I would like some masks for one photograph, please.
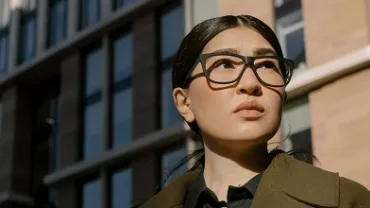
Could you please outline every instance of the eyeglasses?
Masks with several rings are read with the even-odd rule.
[[[276,56],[259,56],[255,57],[247,56],[242,56],[234,53],[226,52],[217,52],[215,53],[209,53],[200,55],[194,66],[192,71],[190,71],[184,82],[184,87],[188,84],[195,78],[190,76],[196,65],[200,62],[202,67],[203,73],[207,79],[211,82],[219,84],[229,84],[240,80],[245,70],[250,67],[256,77],[262,84],[273,87],[282,87],[287,85],[290,81],[295,63],[292,60],[283,58]]]

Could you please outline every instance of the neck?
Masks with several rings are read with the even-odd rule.
[[[239,148],[226,148],[222,144],[223,148],[217,148],[216,145],[209,145],[205,144],[205,157],[204,176],[207,187],[213,191],[217,196],[219,200],[227,201],[228,186],[241,186],[243,185],[259,173],[266,169],[270,162],[270,158],[267,149],[267,144],[265,143],[253,147],[241,149]],[[216,151],[221,150],[223,151]]]

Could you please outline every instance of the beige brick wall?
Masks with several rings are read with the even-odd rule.
[[[370,153],[370,90],[369,86],[370,72],[370,68],[355,74],[341,79],[318,90],[310,94],[310,103],[312,118],[312,130],[314,154],[318,157],[320,164],[317,166],[333,171],[338,172],[343,176],[350,178],[357,181],[370,188],[370,163],[369,159]]]
[[[274,28],[274,10],[273,1],[271,0],[219,0],[219,5],[220,15],[226,15],[231,14],[233,15],[246,14],[254,16],[260,19],[270,26]]]
[[[305,26],[306,52],[306,59],[308,66],[312,66],[317,65],[334,58],[345,54],[352,50],[357,49],[369,43],[369,41],[367,13],[364,0],[311,0],[302,0],[303,16]]]

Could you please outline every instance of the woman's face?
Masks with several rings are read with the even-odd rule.
[[[197,76],[202,73],[202,67],[199,62],[192,75],[198,77],[194,79],[187,90],[174,91],[174,98],[180,113],[188,122],[196,121],[205,137],[214,139],[223,140],[253,141],[259,143],[265,142],[274,136],[279,126],[281,117],[281,107],[284,94],[284,88],[274,88],[262,85],[249,67],[245,70],[239,82],[228,84],[216,84],[208,81],[205,76]],[[202,54],[220,51],[229,51],[233,53],[238,53],[243,56],[250,56],[273,55],[274,50],[270,44],[257,32],[252,29],[244,27],[238,27],[223,31],[213,38],[204,48]],[[216,66],[228,71],[232,64],[224,63]]]

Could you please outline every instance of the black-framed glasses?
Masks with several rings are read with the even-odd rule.
[[[240,80],[245,70],[250,67],[258,80],[263,84],[272,87],[282,87],[287,85],[291,79],[293,70],[295,66],[292,60],[275,56],[258,56],[254,57],[250,56],[244,56],[228,52],[217,52],[213,53],[201,54],[195,64],[193,68],[186,77],[183,87],[187,85],[194,79],[191,75],[197,64],[200,62],[202,67],[203,73],[207,79],[211,82],[219,84],[229,84]]]

